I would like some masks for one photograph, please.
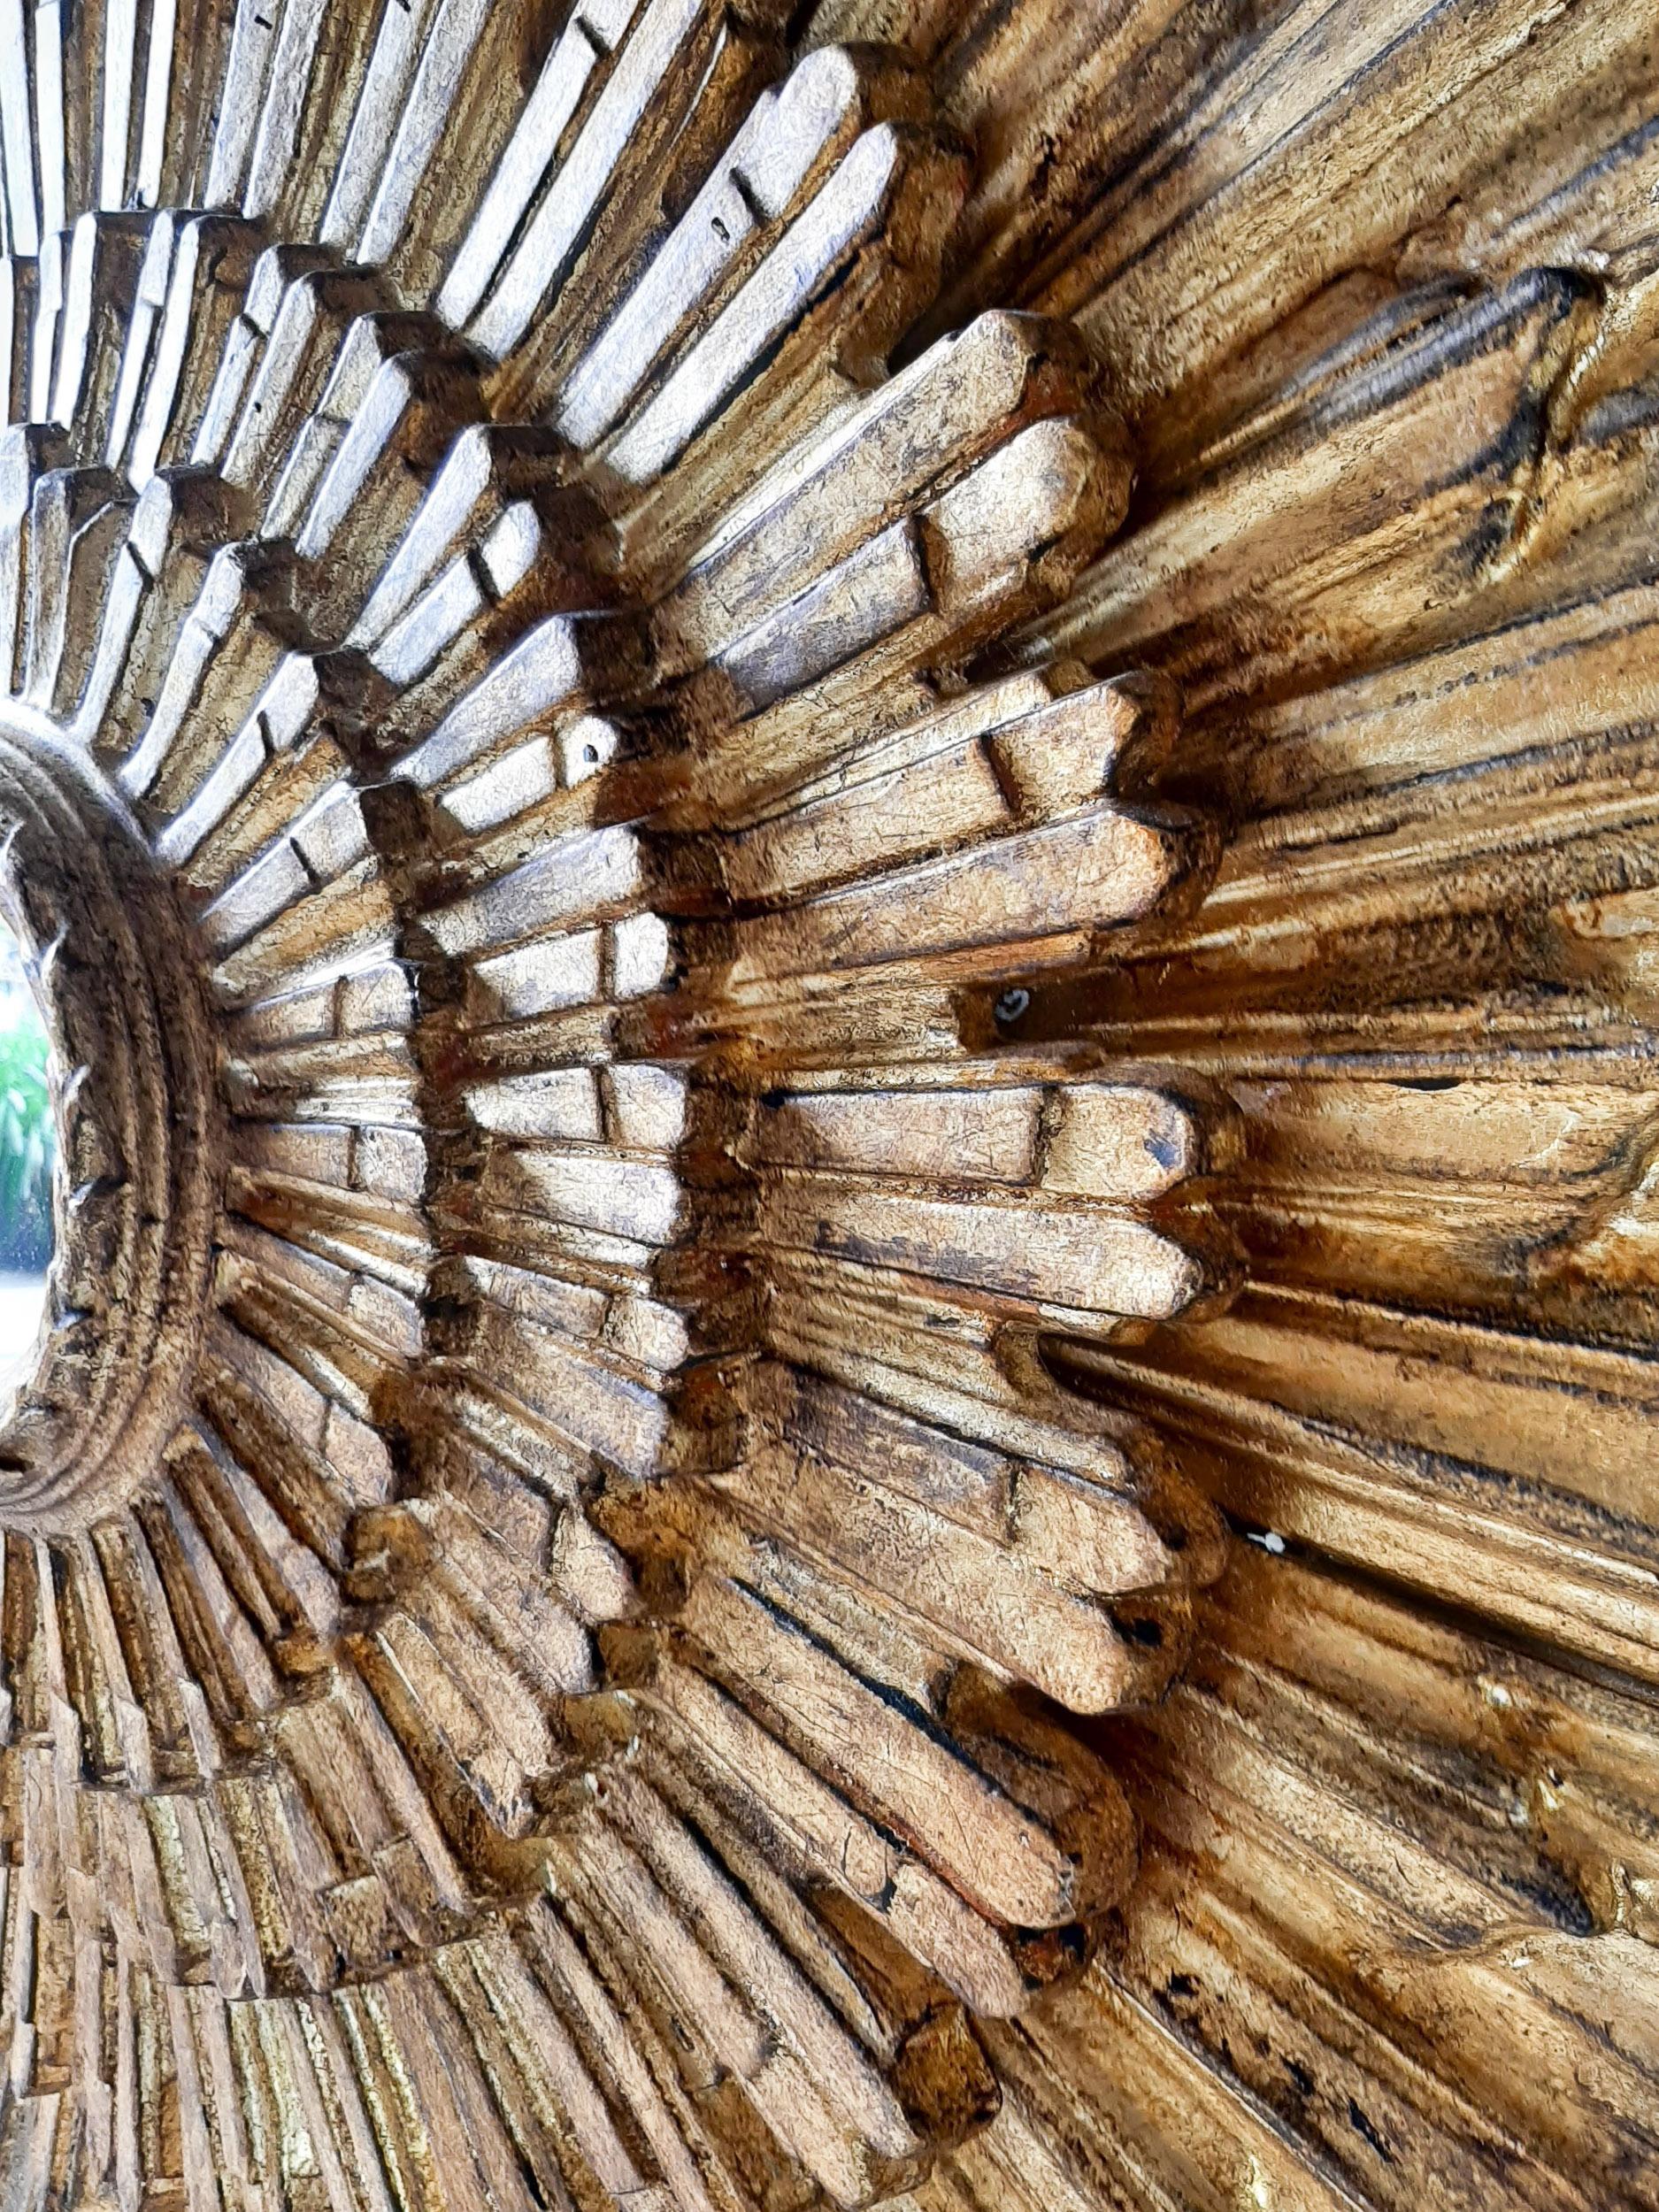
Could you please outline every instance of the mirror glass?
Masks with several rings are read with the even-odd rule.
[[[47,1035],[17,941],[0,921],[0,1390],[9,1390],[21,1379],[34,1353],[45,1302],[47,1275],[53,1250],[52,1182],[56,1141]]]

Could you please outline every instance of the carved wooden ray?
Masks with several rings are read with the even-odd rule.
[[[782,2212],[892,2203],[921,2212],[1659,2203],[1655,1300],[1653,429],[1655,42],[1630,4],[1463,11],[1058,7],[1050,0],[555,0],[0,4],[0,885],[52,1036],[60,1143],[48,1325],[0,1436],[0,2204],[6,2212]]]

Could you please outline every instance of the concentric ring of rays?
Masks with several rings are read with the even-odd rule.
[[[151,1480],[186,1401],[211,1275],[224,1125],[208,1006],[196,952],[165,879],[152,869],[142,833],[82,749],[23,714],[0,731],[0,808],[9,910],[39,998],[49,1011],[48,1047],[59,1073],[57,1226],[41,1354],[11,1379],[0,1436],[7,1525],[21,1533],[83,1526]]]
[[[913,67],[872,47],[782,54],[781,15],[655,0],[573,12],[512,114],[501,103],[513,12],[305,10],[148,21],[64,50],[64,135],[28,131],[4,87],[14,417],[0,448],[0,669],[35,750],[0,752],[9,804],[32,822],[38,762],[95,799],[16,856],[37,938],[73,962],[68,1264],[33,1404],[110,1441],[104,1401],[147,1411],[119,1463],[14,1474],[6,1608],[22,1794],[6,1934],[35,1992],[5,2138],[25,2201],[211,2196],[218,2173],[261,2202],[737,2206],[813,2187],[851,2205],[902,2188],[995,2104],[975,2028],[1078,1962],[1133,1868],[1132,1820],[1109,1768],[1065,1723],[1154,1696],[1185,1651],[1191,1587],[1219,1563],[1218,1524],[1141,1425],[1108,1422],[1047,1379],[1042,1336],[1105,1337],[1224,1296],[1228,1266],[1205,1196],[1229,1137],[1204,1094],[1005,1039],[1006,994],[1191,901],[1215,857],[1201,822],[1151,795],[1176,718],[1158,683],[996,664],[996,641],[1061,595],[1122,518],[1132,466],[1086,346],[1062,323],[991,314],[887,377],[879,365],[930,296],[968,172]],[[86,1213],[89,1192],[140,1240],[127,1260]],[[151,1116],[122,1148],[100,1100]],[[123,854],[125,891],[75,901]],[[172,1306],[134,1268],[188,1279]]]

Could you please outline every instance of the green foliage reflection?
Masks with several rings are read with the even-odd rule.
[[[0,1269],[36,1273],[49,1265],[52,1252],[51,1189],[55,1128],[47,1071],[48,1041],[33,997],[17,968],[15,951],[7,944],[0,959]]]

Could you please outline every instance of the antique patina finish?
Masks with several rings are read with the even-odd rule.
[[[911,2212],[1582,2212],[1659,2202],[1659,31],[1634,0],[0,0],[0,885],[51,1030],[60,1130],[50,1330],[0,1434],[0,2212],[783,2212],[892,2202]]]

